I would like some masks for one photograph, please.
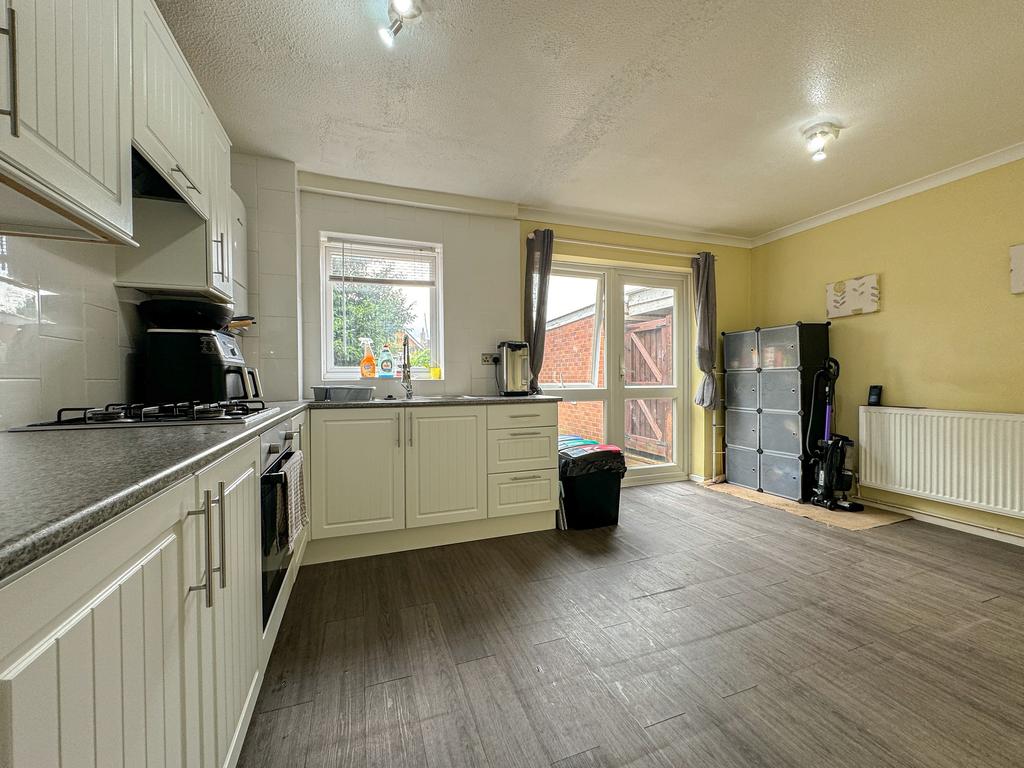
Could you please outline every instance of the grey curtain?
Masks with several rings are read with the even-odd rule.
[[[540,393],[538,378],[543,362],[546,328],[546,309],[547,295],[552,263],[554,232],[550,229],[538,229],[527,236],[526,253],[526,278],[524,294],[524,339],[530,346],[530,363],[532,375],[530,387],[531,393]]]
[[[716,407],[716,378],[714,374],[717,346],[717,309],[715,275],[715,258],[713,254],[705,251],[692,259],[693,280],[695,299],[695,312],[697,327],[696,352],[698,366],[704,375],[702,381],[698,386],[694,402],[705,409],[712,409]]]

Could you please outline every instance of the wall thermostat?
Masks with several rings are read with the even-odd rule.
[[[883,385],[869,385],[868,402],[868,406],[880,406],[882,403],[882,397]]]

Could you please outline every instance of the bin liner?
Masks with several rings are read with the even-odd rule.
[[[613,445],[604,445],[592,444],[565,448],[559,450],[559,473],[562,478],[579,476],[599,472],[606,472],[618,474],[620,478],[626,473],[626,465],[621,449]]]

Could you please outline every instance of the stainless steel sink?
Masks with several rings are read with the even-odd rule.
[[[464,395],[444,395],[417,395],[410,399],[402,398],[396,398],[392,401],[385,398],[378,398],[377,401],[384,402],[393,402],[397,403],[406,402],[451,402],[468,401],[484,399],[482,396]]]

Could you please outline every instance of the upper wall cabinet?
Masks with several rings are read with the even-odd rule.
[[[131,243],[132,215],[130,148],[132,136],[131,39],[132,0],[8,0],[0,5],[0,183],[0,233]]]
[[[207,104],[185,59],[155,4],[150,0],[134,0],[133,90],[134,94],[134,133],[136,145],[149,161],[204,218],[211,215],[211,182],[207,147],[209,118]]]

